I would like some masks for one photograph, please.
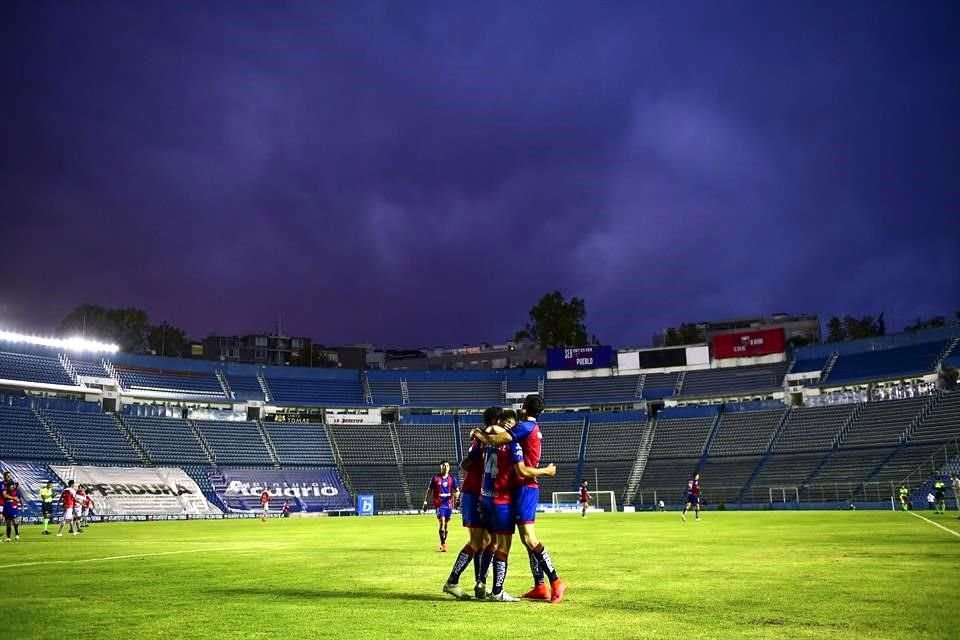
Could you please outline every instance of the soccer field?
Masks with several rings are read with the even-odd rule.
[[[578,638],[960,638],[960,538],[905,512],[708,512],[702,521],[681,523],[678,513],[648,514],[545,515],[538,518],[538,531],[570,589],[564,603],[458,602],[440,592],[465,535],[451,523],[450,553],[437,553],[436,521],[431,517],[330,518],[98,524],[79,537],[41,537],[37,527],[25,527],[20,543],[0,545],[0,571],[5,587],[4,625],[18,638],[90,637],[101,638],[431,638],[513,637]],[[519,595],[531,584],[526,555],[517,540],[506,589]],[[955,512],[942,516],[922,514],[960,534]],[[472,566],[464,573],[464,586],[471,586]]]

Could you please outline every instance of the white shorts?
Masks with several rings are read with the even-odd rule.
[[[265,503],[267,504],[263,504],[262,509],[263,513],[268,513],[269,511],[269,503]]]
[[[72,508],[70,509],[65,509],[63,515],[63,521],[65,522],[69,522],[73,520],[74,518],[73,514],[73,510]]]
[[[87,518],[89,515],[89,508],[84,508],[82,512],[82,514],[83,518]]]
[[[82,509],[78,507],[75,507],[73,511],[74,511],[74,518],[76,519],[80,519],[82,515]]]

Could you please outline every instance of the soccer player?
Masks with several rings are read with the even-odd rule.
[[[83,532],[84,523],[82,517],[82,509],[86,499],[86,490],[85,485],[80,484],[78,488],[75,497],[73,511],[73,517],[76,524],[76,530],[81,533]]]
[[[283,518],[290,518],[290,506],[288,501],[284,500],[281,511]]]
[[[945,494],[946,484],[941,478],[935,481],[933,486],[936,505],[936,513],[941,514],[945,513]]]
[[[94,505],[94,502],[90,493],[86,491],[84,498],[82,509],[82,523],[84,527],[87,527],[89,523],[89,516],[92,509]]]
[[[40,493],[42,516],[43,528],[42,535],[50,535],[49,528],[49,523],[53,516],[53,486],[52,481],[48,481],[40,490],[39,495]]]
[[[692,504],[695,508],[696,520],[700,520],[701,501],[700,494],[700,474],[696,473],[688,482],[687,487],[687,493],[685,502],[685,506],[681,514],[682,521],[686,521],[686,515]]]
[[[76,501],[76,491],[74,488],[74,480],[69,480],[67,486],[62,492],[60,498],[64,510],[61,522],[58,530],[57,537],[62,537],[63,533],[64,525],[69,522],[69,529],[71,534],[75,536],[79,533],[74,529],[74,508]]]
[[[423,509],[427,508],[429,495],[433,494],[433,504],[435,508],[439,526],[440,552],[447,552],[446,543],[448,524],[452,514],[454,502],[459,499],[459,483],[456,477],[449,474],[450,466],[448,461],[444,460],[440,465],[440,474],[434,475],[429,484],[423,502]]]
[[[591,497],[588,490],[588,481],[584,480],[581,484],[579,490],[579,501],[581,505],[582,511],[582,517],[585,517],[589,506],[589,501]]]
[[[5,542],[11,542],[11,528],[14,533],[14,540],[19,540],[19,515],[21,497],[19,491],[19,484],[11,478],[4,483],[2,492],[3,504],[3,513],[6,526],[6,535]]]
[[[956,473],[951,473],[951,482],[954,495],[955,499],[955,506],[958,511],[960,511],[960,476]]]
[[[514,504],[521,540],[527,550],[534,586],[523,597],[528,599],[547,600],[553,603],[561,601],[567,588],[566,584],[559,576],[549,554],[537,537],[535,526],[536,509],[539,501],[539,487],[536,477],[523,476],[519,480],[519,485],[514,494]],[[479,432],[478,439],[490,446],[497,446],[515,441],[519,444],[523,453],[523,461],[526,468],[537,469],[541,451],[542,437],[537,420],[545,408],[542,398],[537,394],[530,394],[525,398],[521,408],[523,420],[507,432],[488,435]],[[551,589],[548,594],[544,579],[544,573],[550,580]]]
[[[461,469],[465,472],[460,494],[461,502],[461,513],[463,525],[469,532],[469,540],[459,554],[449,577],[443,588],[444,592],[461,599],[467,599],[459,583],[459,577],[473,559],[475,579],[474,595],[478,599],[482,599],[487,595],[486,584],[486,576],[495,551],[490,534],[486,531],[480,509],[481,490],[484,472],[483,458],[484,446],[473,437],[466,455],[461,463]],[[500,407],[490,407],[484,411],[483,417],[484,427],[488,428],[498,424],[502,410]]]
[[[901,485],[898,491],[899,499],[903,512],[909,510],[909,490],[905,485]]]
[[[264,489],[260,496],[260,501],[262,512],[261,519],[264,523],[266,521],[269,513],[269,507],[270,495],[268,490]]]

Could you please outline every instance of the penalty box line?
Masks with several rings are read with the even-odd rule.
[[[290,546],[286,544],[252,547],[248,546],[240,547],[227,547],[181,550],[147,553],[139,553],[93,558],[65,560],[51,560],[26,562],[0,565],[0,569],[63,564],[75,564],[128,559],[176,555],[209,552],[221,552],[232,551],[237,552],[260,551],[267,549],[277,549]]]
[[[960,533],[952,529],[946,527],[912,511],[909,511],[908,513],[929,523],[955,536],[960,537]]]

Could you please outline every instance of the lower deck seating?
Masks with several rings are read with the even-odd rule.
[[[57,443],[46,430],[32,409],[24,407],[0,406],[0,459],[48,461],[62,463],[67,461],[66,455]]]
[[[74,455],[75,460],[79,463],[93,463],[116,462],[138,464],[143,462],[119,428],[111,415],[100,413],[56,411],[45,411],[42,416],[63,438]]]
[[[123,422],[147,453],[154,464],[192,464],[205,465],[210,463],[199,442],[196,438],[189,424],[184,420],[170,418],[123,416]]]

